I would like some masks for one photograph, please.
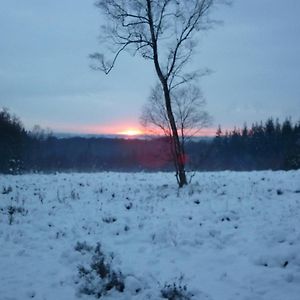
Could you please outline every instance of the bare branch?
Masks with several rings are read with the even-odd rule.
[[[211,117],[209,115],[204,109],[205,105],[205,101],[199,88],[194,85],[188,85],[187,87],[178,89],[172,93],[172,97],[173,111],[177,128],[183,142],[190,137],[199,134],[202,129],[210,125],[211,121]],[[142,125],[152,132],[159,133],[157,132],[163,133],[168,137],[171,131],[171,130],[166,109],[164,103],[163,91],[158,84],[152,91],[147,103],[145,104],[141,118]]]
[[[109,74],[109,73],[113,68],[118,57],[122,51],[126,49],[127,46],[134,42],[129,41],[123,45],[117,52],[114,57],[112,62],[108,64],[105,60],[103,54],[97,53],[91,54],[90,57],[92,59],[100,61],[101,65],[99,67],[95,66],[91,66],[92,68],[96,70],[100,70],[104,72],[105,74]]]
[[[186,24],[183,28],[174,50],[172,51],[173,57],[171,65],[168,71],[167,75],[168,79],[171,76],[174,69],[177,61],[178,59],[178,54],[182,45],[183,45],[185,41],[187,41],[190,36],[193,32],[194,31],[198,30],[197,25],[199,25],[199,23],[201,19],[212,5],[213,4],[213,0],[209,0],[207,1],[203,0],[201,1],[196,1],[195,6],[193,12],[189,17],[186,23]],[[184,64],[187,62],[191,55],[193,48],[194,47],[190,46],[189,51],[190,52],[188,56],[184,60]]]

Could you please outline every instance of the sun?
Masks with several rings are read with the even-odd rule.
[[[118,134],[123,135],[129,136],[133,136],[142,135],[143,133],[142,131],[138,129],[134,129],[130,128],[131,129],[128,129],[118,132]]]

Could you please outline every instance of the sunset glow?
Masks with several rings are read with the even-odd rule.
[[[124,122],[124,124],[120,123],[116,123],[101,125],[96,124],[76,126],[75,124],[55,123],[57,124],[50,123],[44,124],[44,127],[49,127],[55,132],[82,134],[109,135],[121,135],[125,137],[137,137],[141,135],[144,136],[158,135],[162,135],[162,133],[158,131],[156,132],[150,131],[144,130],[146,129],[139,128],[139,125],[132,122]],[[211,137],[215,136],[217,128],[205,128],[199,132],[196,136],[202,136]],[[232,128],[222,128],[223,134],[227,129],[228,131]]]
[[[64,132],[75,133],[85,134],[114,135],[122,135],[132,137],[140,135],[144,135],[148,133],[139,128],[138,124],[134,122],[129,122],[124,121],[124,123],[109,123],[102,125],[94,124],[77,126],[72,124],[47,124],[47,127],[51,128],[58,132],[60,131]]]
[[[141,135],[144,133],[140,130],[138,129],[134,129],[130,128],[132,129],[128,129],[118,132],[118,134],[129,136],[134,136]]]

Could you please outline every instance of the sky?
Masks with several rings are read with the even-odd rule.
[[[88,55],[102,49],[97,39],[103,18],[93,4],[95,0],[0,0],[0,107],[6,107],[23,121],[24,126],[29,130],[36,124],[57,132],[90,133],[118,133],[125,130],[140,128],[139,119],[142,109],[156,80],[153,65],[137,56],[133,57],[126,53],[121,56],[114,70],[107,76],[103,73],[91,70]],[[200,42],[192,64],[198,68],[208,68],[212,71],[211,75],[201,78],[199,83],[207,103],[206,109],[213,116],[213,123],[209,132],[214,132],[218,124],[227,129],[265,120],[270,117],[283,119],[290,117],[295,121],[300,120],[300,0],[234,0],[232,6],[219,6],[211,15],[224,23],[200,34]]]

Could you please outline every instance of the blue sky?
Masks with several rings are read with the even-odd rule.
[[[97,38],[102,20],[100,13],[93,5],[94,0],[62,0],[58,1],[40,0],[0,0],[1,7],[0,16],[0,106],[7,107],[21,118],[25,126],[29,129],[35,124],[51,128],[55,131],[96,132],[107,132],[112,128],[135,127],[139,125],[140,112],[156,79],[153,67],[150,63],[124,53],[112,73],[108,76],[90,69],[88,55],[100,49]],[[297,122],[300,118],[300,0],[275,1],[267,0],[235,0],[231,7],[220,7],[212,14],[215,18],[223,20],[224,24],[202,34],[197,52],[192,63],[199,68],[209,68],[214,72],[209,76],[201,79],[200,85],[207,101],[207,109],[214,118],[214,128],[219,124],[226,128],[262,120],[271,116],[282,119],[290,117]]]

